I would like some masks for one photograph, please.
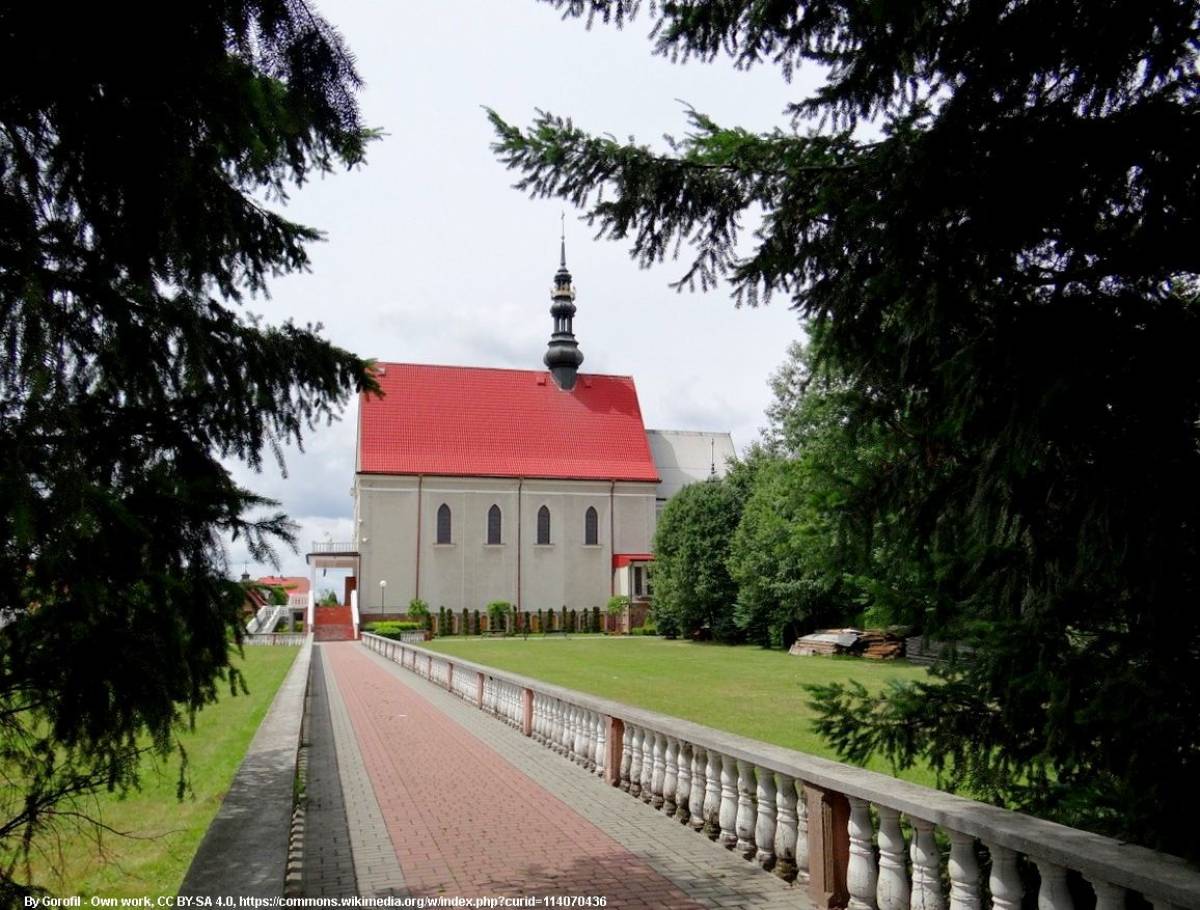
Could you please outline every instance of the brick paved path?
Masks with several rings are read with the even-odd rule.
[[[804,891],[787,885],[652,809],[453,696],[354,643],[320,644],[328,686],[333,736],[338,742],[339,771],[347,797],[346,809],[359,892],[457,896],[605,895],[608,907],[805,908]],[[310,824],[306,840],[319,840],[322,832]],[[371,851],[371,863],[359,863],[362,850]],[[353,750],[358,762],[340,761]]]

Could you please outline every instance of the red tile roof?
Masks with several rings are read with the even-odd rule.
[[[379,363],[379,379],[386,397],[364,397],[360,402],[358,471],[368,473],[615,480],[658,482],[657,471],[650,452],[634,383],[631,377],[580,374],[573,391],[559,390],[548,372],[520,370]]]
[[[300,576],[267,576],[257,579],[257,583],[261,585],[283,588],[290,593],[304,594],[310,591],[310,582],[308,578]]]

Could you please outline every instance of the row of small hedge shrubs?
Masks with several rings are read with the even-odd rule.
[[[418,631],[425,628],[425,624],[416,622],[396,621],[381,621],[368,623],[363,626],[363,631],[399,641],[403,632]]]
[[[601,633],[605,631],[604,614],[599,606],[581,610],[562,608],[558,610],[516,611],[512,604],[501,601],[490,603],[485,611],[463,609],[458,613],[443,607],[429,617],[428,628],[438,636],[496,634],[538,634],[562,632],[569,634]]]
[[[426,630],[438,636],[478,636],[482,634],[541,634],[550,633],[585,634],[606,632],[604,613],[616,615],[628,604],[628,598],[617,596],[610,599],[604,612],[599,606],[581,610],[562,608],[558,610],[517,611],[511,602],[493,600],[484,611],[463,609],[458,614],[442,606],[434,614],[424,601],[415,600],[410,603],[408,615],[417,621],[384,621],[365,624],[364,631],[398,639],[403,631]],[[631,630],[634,635],[655,635],[658,630],[648,620],[645,625]]]

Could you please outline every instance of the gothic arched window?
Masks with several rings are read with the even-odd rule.
[[[448,505],[444,503],[437,509],[436,534],[436,544],[450,544],[452,541],[452,524],[451,511]]]
[[[548,545],[551,541],[550,512],[547,506],[543,505],[539,509],[537,516],[537,544],[542,545]]]
[[[502,514],[498,505],[493,504],[488,511],[487,520],[487,544],[492,545],[499,545],[502,541]]]
[[[598,514],[595,508],[589,506],[585,513],[585,545],[598,545]]]

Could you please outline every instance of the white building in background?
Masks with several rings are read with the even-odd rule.
[[[661,479],[656,489],[657,511],[661,511],[667,500],[688,484],[714,477],[725,477],[729,461],[737,457],[730,433],[695,431],[650,429],[646,431],[652,456]]]
[[[579,373],[583,356],[573,335],[574,291],[563,253],[552,294],[553,333],[544,360],[548,371],[379,363],[377,370],[384,397],[363,397],[360,402],[354,486],[356,541],[316,545],[308,560],[313,567],[351,568],[362,620],[404,613],[410,600],[420,598],[432,608],[483,610],[490,601],[507,600],[523,611],[602,608],[614,593],[646,601],[650,593],[648,573],[658,509],[685,484],[723,473],[734,452],[730,434],[645,429],[632,377]]]

